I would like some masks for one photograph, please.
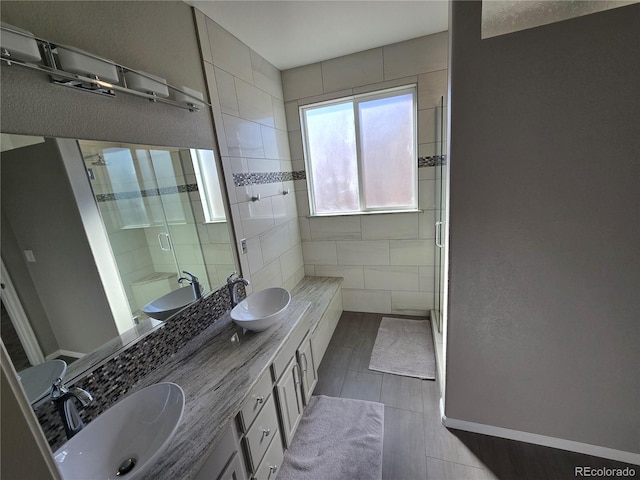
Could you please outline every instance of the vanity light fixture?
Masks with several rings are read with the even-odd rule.
[[[34,36],[31,32],[4,23],[0,24],[0,60],[8,65],[18,65],[49,74],[52,83],[113,97],[118,92],[145,98],[153,102],[158,102],[196,112],[204,106],[212,106],[205,101],[202,93],[187,87],[178,88],[169,84],[163,78],[127,67],[110,60],[76,48],[51,42]]]

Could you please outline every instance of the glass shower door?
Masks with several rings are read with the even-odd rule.
[[[444,304],[444,297],[446,286],[446,272],[444,263],[445,233],[446,209],[446,193],[447,175],[445,153],[446,149],[445,138],[445,114],[444,97],[441,97],[440,105],[436,110],[436,123],[438,143],[436,156],[435,193],[435,268],[434,272],[435,296],[434,300],[435,320],[438,332],[442,332]]]
[[[187,185],[179,149],[142,147],[138,146],[99,144],[91,142],[80,142],[90,180],[129,303],[133,316],[142,316],[141,308],[147,303],[179,287],[178,279],[184,270],[188,270],[198,276],[206,291],[210,288]]]

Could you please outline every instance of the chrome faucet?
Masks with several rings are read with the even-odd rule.
[[[245,279],[239,276],[234,280],[233,277],[237,276],[237,272],[233,272],[227,279],[227,285],[229,290],[229,294],[231,303],[231,308],[235,307],[238,303],[238,295],[237,290],[238,284],[242,283],[244,286],[248,286],[249,282]]]
[[[190,278],[182,277],[178,278],[178,283],[182,284],[183,281],[188,281],[192,287],[195,299],[201,299],[202,295],[201,287],[198,278],[194,274],[188,271],[182,271]]]
[[[78,387],[67,388],[62,382],[60,377],[53,382],[50,393],[50,397],[52,402],[56,407],[61,417],[67,438],[70,439],[84,427],[84,423],[81,418],[75,404],[75,400],[79,401],[82,407],[85,407],[94,400],[90,393]]]

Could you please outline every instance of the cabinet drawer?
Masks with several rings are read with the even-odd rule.
[[[231,458],[235,455],[239,457],[237,445],[238,434],[235,427],[234,422],[229,422],[229,424],[221,436],[215,448],[203,465],[196,476],[196,480],[214,480],[220,478]],[[238,478],[244,478],[244,475],[240,476],[238,474]]]
[[[241,461],[240,453],[236,452],[227,466],[220,476],[217,480],[246,480],[246,476],[244,472],[244,468]]]
[[[264,406],[249,429],[245,436],[245,443],[253,473],[263,457],[273,437],[278,437],[278,421],[273,396],[269,396]]]
[[[272,383],[268,370],[253,388],[249,394],[246,401],[241,408],[239,415],[241,428],[243,433],[247,432],[256,417],[269,398],[272,388]]]
[[[282,444],[278,438],[273,438],[269,447],[260,465],[257,469],[255,475],[252,477],[256,480],[274,480],[276,477],[283,460],[284,454]]]

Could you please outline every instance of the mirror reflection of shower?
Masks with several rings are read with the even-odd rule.
[[[233,262],[231,254],[205,259],[200,235],[207,233],[197,227],[206,223],[226,222],[223,199],[213,151],[83,141],[79,141],[87,172],[122,280],[134,317],[143,318],[142,307],[151,301],[180,287],[178,280],[184,270],[192,272],[198,277],[206,292],[218,283],[217,270],[226,271]]]

